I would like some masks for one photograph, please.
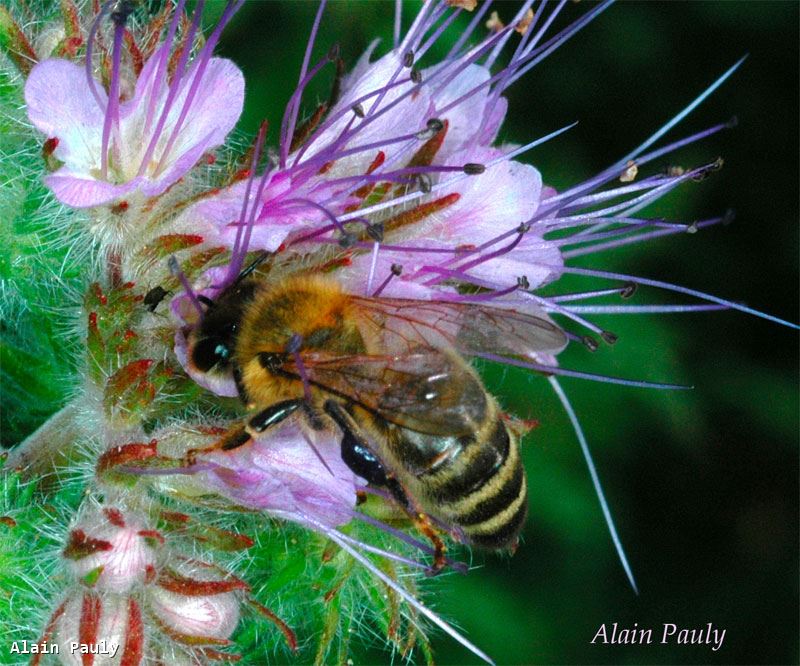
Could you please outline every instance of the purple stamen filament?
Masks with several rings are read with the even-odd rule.
[[[114,26],[114,33],[110,87],[103,128],[101,150],[101,176],[102,180],[108,180],[108,160],[111,147],[111,137],[112,131],[116,134],[119,130],[119,95],[122,42],[125,29],[124,23],[120,22]]]

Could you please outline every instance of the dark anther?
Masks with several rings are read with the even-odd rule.
[[[411,69],[410,78],[413,83],[418,84],[422,82],[422,74],[418,68],[415,67]]]
[[[739,121],[738,116],[734,115],[726,124],[726,128],[734,128],[738,126]]]
[[[384,224],[379,222],[368,226],[366,229],[367,234],[374,240],[378,242],[382,242],[384,237]]]
[[[168,260],[168,267],[170,272],[173,276],[178,277],[181,273],[179,264],[176,257],[173,255],[171,255]]]
[[[429,118],[426,124],[427,128],[433,132],[437,133],[443,130],[444,126],[444,122],[438,118]]]
[[[599,344],[597,340],[591,336],[587,335],[581,337],[581,342],[589,351],[594,352],[599,348]]]
[[[530,284],[527,276],[524,275],[517,277],[517,287],[521,289],[526,290],[530,289]]]
[[[340,47],[338,43],[332,46],[329,50],[327,55],[327,59],[331,62],[335,62],[339,59],[340,53]]]
[[[395,263],[394,262],[391,266],[391,273],[395,276],[400,276],[402,273],[403,269],[402,265]]]
[[[197,298],[198,301],[203,304],[210,308],[214,306],[214,301],[206,296],[202,295],[198,295]]]
[[[522,223],[517,227],[516,232],[521,235],[526,233],[530,230],[531,226],[530,222],[525,222],[523,223]]]
[[[618,339],[618,336],[612,332],[608,331],[602,331],[600,335],[607,344],[612,345],[616,343]]]
[[[432,182],[430,176],[427,174],[419,174],[417,177],[417,181],[420,191],[427,194],[431,192],[432,188]]]
[[[716,159],[713,163],[707,165],[698,170],[698,172],[692,177],[692,181],[699,182],[707,178],[710,173],[716,171],[720,170],[724,164],[724,161],[721,157]]]
[[[364,118],[365,116],[365,112],[362,105],[361,104],[357,104],[352,107],[352,111],[360,118]]]
[[[354,234],[349,232],[345,232],[340,239],[339,242],[340,247],[344,248],[348,248],[352,247],[356,244],[357,240],[357,236]]]
[[[129,16],[132,14],[135,8],[135,4],[134,0],[117,0],[112,6],[110,13],[110,17],[113,23],[118,26],[125,25]]]
[[[413,66],[414,62],[414,55],[413,51],[408,51],[404,54],[403,61],[403,67],[409,68]]]
[[[692,222],[692,223],[686,226],[686,233],[690,234],[694,234],[698,231],[698,227],[697,222]]]
[[[164,288],[159,285],[149,290],[143,299],[143,303],[150,312],[154,312],[156,308],[168,293]]]
[[[620,291],[620,296],[624,299],[629,299],[634,295],[637,290],[638,286],[635,282],[629,282],[624,285]]]
[[[463,170],[465,174],[470,175],[478,175],[484,173],[486,169],[485,165],[478,163],[467,163],[463,165]]]
[[[727,209],[725,213],[721,222],[721,224],[726,226],[730,224],[735,220],[736,214],[735,210],[731,209]]]

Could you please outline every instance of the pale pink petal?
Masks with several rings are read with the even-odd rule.
[[[169,160],[174,161],[176,157],[181,156],[193,151],[199,156],[210,149],[223,143],[226,137],[236,124],[242,111],[244,100],[244,78],[240,69],[228,59],[212,58],[203,74],[198,91],[193,98],[190,110],[182,124],[178,137],[171,151]],[[183,107],[188,89],[197,67],[196,62],[184,78],[185,84],[168,116],[163,136],[169,137]]]
[[[317,437],[313,447],[304,437],[297,424],[289,423],[276,431],[270,431],[264,438],[230,451],[209,453],[198,459],[199,464],[211,463],[215,466],[207,475],[209,483],[221,494],[241,505],[276,513],[305,513],[330,526],[336,526],[350,521],[356,498],[356,477],[341,459],[339,437],[324,433]]]
[[[475,244],[480,244],[531,219],[538,209],[541,197],[542,181],[540,173],[532,166],[511,160],[506,160],[489,168],[483,173],[459,182],[457,189],[461,194],[459,201],[445,211],[437,228],[432,230],[431,235],[435,238],[448,238]],[[452,159],[455,163],[466,162],[487,163],[501,155],[501,151],[491,148],[476,148],[456,154]]]
[[[72,171],[88,175],[93,170],[99,170],[104,109],[99,108],[90,91],[83,68],[67,60],[51,59],[39,63],[33,68],[26,82],[24,93],[28,116],[32,124],[49,138],[58,138],[58,144],[53,154]],[[106,98],[102,87],[97,87],[104,104]]]
[[[137,178],[118,185],[94,178],[82,172],[73,172],[65,166],[44,178],[44,182],[53,192],[57,199],[63,203],[76,208],[84,208],[97,206],[119,200],[135,192],[138,187],[146,181],[142,178]]]
[[[448,132],[437,156],[437,162],[449,163],[448,157],[457,151],[469,147],[474,143],[475,135],[484,116],[488,100],[488,85],[482,88],[448,111],[439,114],[439,109],[443,109],[477,87],[489,80],[490,74],[486,68],[474,64],[465,68],[442,89],[438,91],[439,83],[431,83],[437,91],[434,98],[438,117],[449,122]],[[436,68],[423,71],[423,80],[433,72]]]
[[[149,609],[170,629],[184,635],[222,639],[228,639],[234,631],[240,619],[239,604],[236,594],[232,592],[203,596],[189,596],[170,591],[155,585],[148,595]],[[197,574],[182,574],[195,579]]]
[[[94,583],[95,589],[117,593],[128,593],[133,587],[142,583],[146,577],[148,568],[154,565],[156,561],[155,552],[140,533],[144,528],[143,524],[126,515],[124,526],[120,527],[108,523],[83,530],[91,538],[106,541],[113,547],[109,550],[102,550],[78,559],[66,561],[68,568],[76,578],[81,578],[99,567],[103,568]]]

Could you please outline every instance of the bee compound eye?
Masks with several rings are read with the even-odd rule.
[[[225,365],[230,357],[230,351],[229,347],[219,340],[212,338],[205,338],[197,343],[192,352],[192,360],[195,366],[200,370],[204,372],[211,370],[216,365]]]

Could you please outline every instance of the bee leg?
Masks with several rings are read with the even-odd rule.
[[[433,570],[430,575],[438,575],[447,564],[446,554],[446,546],[439,535],[439,533],[432,524],[428,515],[423,512],[418,512],[411,516],[416,528],[425,536],[430,540],[434,548],[434,555]]]
[[[344,463],[355,473],[365,479],[369,484],[388,487],[388,479],[384,468],[380,461],[372,452],[366,440],[360,432],[348,413],[339,403],[333,400],[327,400],[324,406],[324,410],[334,421],[343,433],[341,444],[341,456]]]
[[[247,443],[252,437],[242,424],[230,429],[219,439],[209,446],[200,448],[194,448],[187,450],[184,456],[184,462],[186,466],[192,466],[196,463],[197,455],[204,453],[216,451],[225,451],[237,448]]]
[[[291,400],[287,400],[276,403],[255,414],[248,422],[246,429],[252,433],[261,433],[267,429],[283,421],[296,411],[297,409],[305,404],[304,399],[295,399]]]
[[[194,464],[198,453],[217,451],[229,451],[240,447],[249,442],[262,432],[286,419],[304,404],[304,400],[297,399],[278,402],[260,411],[250,418],[247,425],[240,425],[228,431],[225,435],[208,447],[197,449],[190,449],[185,456],[188,466]]]
[[[379,459],[374,455],[365,439],[349,414],[340,403],[329,399],[324,406],[325,411],[336,423],[343,433],[341,445],[341,456],[346,465],[353,471],[371,484],[387,488],[395,499],[407,513],[418,530],[431,541],[434,548],[434,559],[432,576],[438,574],[446,565],[446,546],[427,515],[411,498],[396,478],[387,472]]]

